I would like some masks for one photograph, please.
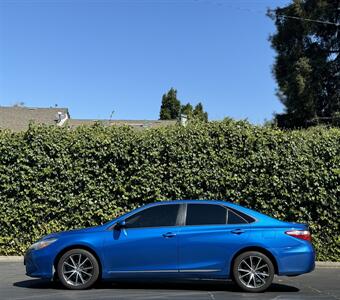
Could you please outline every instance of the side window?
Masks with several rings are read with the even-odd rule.
[[[160,205],[145,209],[129,217],[125,220],[126,224],[126,228],[133,228],[152,227],[175,226],[176,224],[177,217],[179,206],[178,204],[174,204],[170,205]]]
[[[228,220],[227,218],[228,224],[240,224],[249,223],[246,220],[234,212],[232,210],[228,209]]]
[[[188,204],[187,208],[186,221],[186,225],[205,225],[222,224],[226,224],[227,209],[219,205],[209,204]]]
[[[247,223],[252,223],[256,220],[254,218],[242,212],[237,210],[238,211],[234,210],[236,214],[243,218]]]

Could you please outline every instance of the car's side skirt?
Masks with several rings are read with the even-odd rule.
[[[216,269],[185,269],[183,270],[139,270],[119,271],[121,270],[113,271],[112,271],[107,272],[111,274],[116,273],[193,273],[200,272],[198,273],[205,272],[218,272],[222,270]]]
[[[184,270],[179,270],[179,272],[187,272],[191,273],[202,272],[219,272],[222,270],[218,269],[182,269]]]

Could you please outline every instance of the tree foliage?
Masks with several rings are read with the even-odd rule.
[[[182,105],[181,110],[181,114],[182,114],[186,115],[189,121],[192,120],[196,120],[206,122],[208,121],[208,113],[204,111],[203,104],[200,102],[194,107],[189,103]]]
[[[195,107],[193,111],[193,117],[194,119],[207,122],[208,120],[208,113],[204,111],[203,106],[201,102],[199,102]]]
[[[203,104],[200,102],[194,107],[189,103],[182,105],[179,99],[177,99],[177,90],[171,88],[167,93],[163,95],[161,107],[160,112],[160,120],[171,120],[180,119],[180,114],[185,114],[188,118],[188,120],[193,120],[193,119],[201,121],[208,121],[208,113],[204,111]]]
[[[171,88],[167,93],[162,96],[162,102],[160,112],[160,120],[172,120],[179,119],[180,115],[181,106],[180,102],[177,98],[177,90]]]
[[[52,232],[95,225],[105,222],[137,206],[156,201],[170,199],[220,199],[238,203],[283,220],[308,223],[312,231],[318,259],[323,260],[340,260],[339,220],[340,210],[340,129],[313,128],[308,130],[286,131],[265,127],[253,126],[246,122],[237,122],[227,119],[222,122],[190,122],[187,127],[176,126],[140,131],[135,131],[127,127],[103,127],[98,124],[92,127],[80,127],[74,130],[68,128],[31,126],[27,132],[15,133],[0,130],[0,255],[22,254],[30,244],[44,235]]]
[[[181,106],[181,113],[186,115],[189,119],[192,118],[193,114],[193,109],[194,109],[192,105],[189,103],[186,104]]]
[[[340,58],[339,54],[340,48],[340,28],[336,24],[340,24],[340,0],[294,0],[291,4],[268,13],[275,21],[277,31],[271,38],[272,47],[276,50],[277,55],[273,71],[278,84],[278,95],[285,108],[287,113],[277,116],[279,126],[288,127],[303,127],[320,123],[330,123],[336,125],[340,125]]]

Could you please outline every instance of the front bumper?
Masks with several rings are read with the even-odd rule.
[[[35,277],[47,279],[52,279],[53,277],[53,259],[51,259],[51,256],[46,249],[42,249],[38,250],[29,249],[26,253],[24,257],[24,264],[26,268],[26,275],[31,277]]]

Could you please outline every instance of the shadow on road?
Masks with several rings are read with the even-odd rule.
[[[118,289],[135,290],[139,289],[148,290],[178,290],[211,291],[218,291],[241,292],[231,281],[210,281],[198,280],[196,281],[175,282],[143,281],[137,281],[111,282],[101,282],[95,285],[94,289]],[[14,282],[14,286],[22,288],[37,289],[58,289],[62,290],[65,288],[58,282],[52,282],[48,280],[36,279]],[[273,283],[266,292],[278,292],[282,293],[297,292],[300,290],[296,287],[284,284]]]

